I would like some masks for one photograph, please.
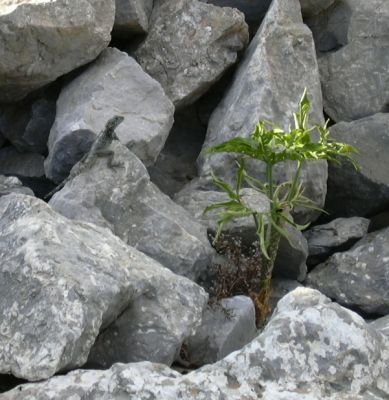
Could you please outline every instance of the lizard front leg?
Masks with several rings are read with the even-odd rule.
[[[96,153],[97,156],[102,157],[108,157],[108,161],[107,163],[108,167],[114,169],[118,167],[123,168],[124,166],[125,165],[121,162],[114,162],[114,151],[110,150],[101,150]]]

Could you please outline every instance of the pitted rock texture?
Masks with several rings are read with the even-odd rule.
[[[389,202],[389,176],[388,172],[389,158],[389,114],[377,114],[350,123],[342,122],[331,127],[331,134],[336,140],[353,145],[359,151],[354,157],[359,165],[358,171],[349,162],[344,162],[340,165],[329,161],[328,190],[325,209],[333,216],[361,216],[372,215],[386,209]]]
[[[108,48],[101,55],[90,67],[63,89],[57,102],[57,113],[54,125],[51,130],[48,144],[49,154],[45,162],[46,176],[58,183],[66,177],[71,168],[89,149],[94,138],[104,127],[107,121],[116,114],[124,116],[124,122],[117,128],[116,132],[121,142],[129,148],[147,165],[153,164],[162,148],[165,142],[173,123],[174,106],[166,96],[160,84],[145,73],[135,60],[125,53],[113,48]]]
[[[223,72],[237,61],[237,52],[241,50],[248,44],[248,30],[243,14],[236,10],[229,8],[221,8],[195,0],[177,0],[173,1],[157,1],[154,6],[150,22],[150,28],[147,37],[135,54],[136,58],[146,72],[160,82],[169,97],[178,108],[192,103],[208,90],[221,76]]]
[[[195,221],[189,213],[163,193],[152,183],[145,167],[137,157],[119,142],[115,141],[110,148],[115,152],[114,164],[122,164],[114,169],[107,166],[107,158],[98,158],[91,169],[79,175],[70,182],[50,200],[50,204],[55,210],[69,218],[91,222],[103,227],[107,227],[125,242],[154,258],[176,273],[195,279],[207,268],[214,252],[208,240],[205,228]]]
[[[32,190],[24,186],[23,185],[21,181],[16,177],[12,176],[6,176],[0,175],[0,197],[7,195],[11,193],[17,193],[29,195],[34,196],[34,194]]]
[[[303,23],[298,0],[283,1],[274,0],[261,26],[249,46],[235,74],[232,84],[221,102],[214,111],[209,122],[204,148],[210,147],[238,136],[248,137],[252,133],[257,122],[264,119],[274,122],[286,129],[292,122],[292,113],[296,111],[305,86],[308,90],[313,106],[311,116],[312,121],[319,123],[323,121],[321,89],[313,39],[310,31]],[[319,206],[323,206],[326,192],[327,166],[325,162],[309,162],[303,170],[302,178],[305,188],[305,194]],[[210,180],[212,171],[219,176],[231,182],[235,179],[236,164],[234,155],[226,154],[216,154],[206,155],[202,154],[199,158],[199,173],[203,180]],[[288,181],[295,169],[294,165],[278,165],[274,173],[275,180]],[[299,222],[305,223],[317,217],[319,213],[301,209],[296,215]],[[264,178],[264,163],[252,163],[252,172],[256,177]]]
[[[349,218],[337,218],[326,224],[322,225],[317,225],[303,233],[308,242],[309,256],[309,265],[315,265],[323,261],[332,254],[338,251],[346,250],[345,247],[349,247],[364,236],[368,231],[370,223],[370,220],[362,217],[353,217]]]
[[[1,400],[20,400],[36,398],[44,400],[60,400],[75,397],[91,397],[97,400],[147,399],[156,398],[167,400],[187,399],[206,400],[261,400],[386,400],[389,394],[389,384],[387,378],[389,371],[389,339],[368,326],[358,315],[341,307],[316,291],[308,289],[296,289],[281,300],[274,315],[265,330],[247,346],[213,365],[208,365],[184,376],[164,366],[149,363],[125,364],[115,364],[111,369],[103,371],[75,371],[65,376],[55,377],[45,382],[20,386],[0,396]]]
[[[367,313],[375,315],[389,315],[389,228],[368,234],[361,239],[348,251],[334,254],[325,262],[317,266],[312,272],[308,274],[307,283],[309,286],[319,290],[326,295],[334,299],[341,304],[345,306],[355,308]]]
[[[132,35],[146,33],[148,30],[149,20],[153,5],[153,0],[115,0],[115,18],[113,34],[124,38],[134,36]]]
[[[66,0],[9,0],[0,4],[0,42],[2,46],[0,50],[0,102],[10,102],[20,100],[32,91],[81,66],[95,59],[108,44],[110,40],[110,33],[113,26],[115,5],[114,0],[80,0],[71,4]]]
[[[377,113],[389,111],[389,26],[387,22],[389,18],[389,2],[380,0],[343,0],[337,2],[327,10],[307,22],[313,32],[319,55],[318,59],[323,90],[324,106],[326,113],[335,121],[353,121]]]
[[[38,380],[50,377],[58,371],[72,369],[84,364],[100,329],[104,329],[134,301],[143,305],[143,312],[132,324],[139,327],[147,325],[149,308],[154,313],[156,304],[167,309],[180,309],[189,325],[180,329],[192,329],[191,322],[200,317],[206,297],[202,289],[184,278],[175,275],[155,261],[125,244],[108,230],[81,221],[71,221],[59,215],[45,203],[33,197],[19,194],[11,194],[0,199],[0,373],[9,373],[28,380]],[[169,330],[175,331],[167,321],[164,329],[156,332],[150,343],[161,340]],[[175,293],[171,293],[170,299],[159,291],[163,286],[174,287]],[[191,304],[183,304],[181,297],[192,292]],[[149,293],[155,295],[147,302],[140,302],[138,298]]]

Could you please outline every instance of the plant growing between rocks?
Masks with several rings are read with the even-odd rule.
[[[237,137],[207,149],[206,154],[223,153],[234,153],[241,156],[236,160],[237,167],[235,187],[213,174],[213,183],[228,195],[229,201],[214,203],[205,208],[205,212],[220,209],[218,228],[215,238],[214,245],[218,240],[225,224],[239,218],[244,218],[252,216],[256,229],[260,254],[260,266],[258,270],[260,275],[256,280],[254,302],[261,315],[257,318],[260,326],[265,322],[270,310],[269,303],[271,292],[271,283],[272,273],[282,235],[289,241],[289,236],[284,227],[288,224],[300,230],[304,229],[309,225],[300,225],[295,222],[291,214],[296,207],[308,208],[324,211],[304,195],[304,189],[300,179],[302,168],[307,161],[324,160],[330,160],[339,163],[341,158],[348,160],[357,168],[357,164],[351,155],[358,152],[353,146],[335,141],[331,139],[327,121],[324,126],[309,123],[310,103],[305,89],[297,111],[293,114],[294,126],[286,131],[269,121],[259,121],[249,138]],[[289,161],[296,163],[296,168],[291,180],[277,184],[273,175],[275,165]],[[266,196],[269,202],[269,208],[259,207],[245,200],[241,190],[243,186],[248,186],[255,190],[261,196]],[[256,160],[264,162],[266,166],[266,180],[263,182],[249,174],[245,163],[249,160]],[[320,138],[314,142],[312,135],[316,131]]]

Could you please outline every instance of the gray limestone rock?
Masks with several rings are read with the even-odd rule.
[[[345,250],[345,247],[349,247],[364,236],[368,231],[370,223],[370,220],[362,217],[354,217],[350,218],[337,218],[324,225],[318,225],[304,232],[304,235],[308,242],[309,256],[308,260],[310,265],[315,265],[323,261],[332,254],[338,251]]]
[[[281,239],[278,255],[275,262],[274,275],[292,279],[304,280],[307,272],[306,260],[308,255],[308,248],[306,240],[301,232],[290,226],[286,228],[290,236],[290,242],[284,238]],[[205,208],[212,203],[228,201],[228,195],[226,193],[196,188],[196,182],[188,185],[174,197],[175,201],[191,213],[195,219],[205,225],[210,233],[214,235],[217,230],[218,222],[218,210],[213,210],[205,214],[204,213]],[[224,226],[223,233],[229,237],[239,238],[244,245],[249,245],[258,240],[254,220],[250,217],[237,219],[229,223]],[[243,201],[250,201],[260,211],[265,212],[269,210],[269,203],[266,197],[261,195],[253,189],[247,188],[242,190],[243,196]]]
[[[234,296],[208,306],[204,312],[201,325],[197,329],[194,335],[189,337],[185,342],[184,349],[185,357],[184,361],[193,366],[200,366],[213,363],[220,360],[232,352],[240,349],[254,338],[257,334],[254,304],[250,298],[245,296]]]
[[[121,142],[129,148],[147,165],[153,164],[162,148],[165,142],[173,123],[174,106],[166,96],[160,84],[145,73],[135,60],[125,53],[113,48],[107,48],[92,65],[63,89],[57,103],[57,113],[54,125],[51,130],[48,144],[49,154],[45,162],[46,176],[56,182],[63,180],[68,174],[71,168],[90,147],[91,143],[95,137],[104,127],[107,121],[116,114],[122,115],[125,119],[116,131]]]
[[[238,136],[248,137],[252,133],[257,122],[264,119],[275,122],[286,129],[292,121],[292,113],[296,111],[305,86],[307,88],[313,105],[311,118],[313,122],[323,122],[321,89],[314,45],[311,32],[303,23],[298,0],[283,1],[274,0],[262,24],[247,50],[242,61],[238,67],[229,90],[213,113],[209,123],[204,149]],[[305,188],[305,194],[319,206],[323,206],[326,192],[327,166],[325,162],[309,162],[303,169],[302,178]],[[215,174],[229,181],[235,179],[235,156],[228,154],[216,154],[206,155],[202,154],[199,158],[199,172],[202,179],[209,182],[212,169]],[[288,181],[295,169],[295,165],[279,165],[275,172],[275,179],[279,181]],[[317,217],[318,213],[310,210],[301,210],[296,215],[298,222],[305,223]],[[254,163],[252,167],[254,175],[260,179],[264,178],[264,163]]]
[[[146,33],[148,30],[149,20],[153,5],[153,0],[115,0],[115,18],[113,34],[116,36],[125,37],[130,37],[136,34]]]
[[[55,0],[51,1],[39,0],[9,0],[0,4],[0,59],[0,102],[10,102],[19,100],[34,90],[77,68],[95,59],[104,48],[108,45],[114,21],[115,0],[79,0],[70,6],[68,0]]]
[[[213,251],[206,236],[206,229],[193,219],[189,213],[164,194],[151,182],[146,169],[139,159],[130,151],[116,140],[111,147],[115,154],[114,163],[122,165],[114,169],[107,167],[107,158],[99,158],[90,171],[86,171],[79,175],[70,182],[50,200],[50,204],[55,210],[69,218],[87,221],[110,229],[125,242],[154,258],[176,273],[192,278],[198,277],[208,267]]]
[[[341,253],[336,253],[329,258],[325,263],[319,265],[309,274],[306,282],[309,286],[319,290],[326,295],[334,299],[341,304],[350,307],[360,310],[366,313],[384,315],[389,314],[389,227],[382,230],[368,234],[361,239],[348,251]]]
[[[56,87],[51,87],[29,97],[15,104],[1,105],[0,110],[0,130],[6,139],[21,152],[31,152],[45,154],[47,151],[47,143],[51,127],[54,122],[56,110],[56,100],[58,96],[58,91]]]
[[[12,146],[8,146],[0,149],[0,174],[8,175],[12,175],[20,177],[40,178],[44,177],[45,173],[44,168],[44,156],[40,154],[36,153],[22,153],[18,151]]]
[[[108,230],[80,221],[71,221],[58,214],[47,204],[33,197],[17,194],[11,194],[0,199],[0,373],[9,373],[28,380],[38,380],[48,378],[58,371],[67,370],[83,365],[100,329],[104,329],[129,307],[136,305],[142,306],[142,313],[138,313],[130,325],[129,336],[133,333],[132,329],[144,327],[150,322],[149,313],[156,313],[158,309],[169,310],[168,317],[165,313],[159,317],[163,324],[154,325],[154,335],[143,338],[142,346],[169,343],[171,334],[193,329],[199,322],[206,297],[204,290],[187,279],[175,275],[152,259],[125,244]],[[177,327],[177,321],[169,315],[176,311],[182,327]],[[171,294],[162,293],[165,288],[170,288]],[[134,341],[134,353],[140,346]],[[182,298],[188,295],[187,301],[183,303]]]
[[[0,175],[0,197],[7,195],[11,193],[17,193],[34,196],[34,194],[32,190],[24,186],[23,185],[21,181],[16,177],[10,176],[6,176]]]
[[[369,326],[377,330],[386,336],[388,336],[389,338],[389,315],[385,316],[375,320],[369,324]]]
[[[347,217],[352,216],[362,216],[371,215],[380,211],[389,204],[389,176],[388,172],[389,158],[389,114],[378,114],[349,123],[343,121],[331,127],[331,134],[336,140],[350,144],[357,148],[359,154],[354,156],[360,167],[357,171],[350,163],[345,162],[340,165],[329,162],[328,191],[325,208],[331,215]]]
[[[173,1],[158,1],[154,6],[150,22],[150,28],[146,39],[135,53],[137,59],[147,73],[160,82],[169,97],[178,108],[192,103],[208,90],[221,76],[225,70],[237,61],[237,52],[243,49],[248,41],[248,29],[243,16],[239,11],[229,8],[221,8],[195,0],[177,0]]]
[[[326,113],[335,121],[353,121],[377,113],[389,111],[389,26],[387,22],[389,18],[389,2],[380,0],[343,0],[337,2],[326,11],[307,21],[314,35],[316,45],[319,52],[319,64],[323,90],[324,106]]]
[[[265,330],[248,345],[215,364],[205,366],[184,376],[160,364],[143,363],[131,364],[116,364],[106,371],[86,371],[80,370],[39,383],[20,386],[0,396],[0,400],[25,400],[29,399],[62,400],[73,398],[92,398],[98,400],[145,399],[156,398],[166,400],[218,400],[223,399],[238,400],[386,400],[389,395],[389,340],[366,324],[361,317],[331,301],[317,291],[302,288],[294,290],[280,301],[276,311]]]

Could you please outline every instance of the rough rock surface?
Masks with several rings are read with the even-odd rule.
[[[44,154],[47,152],[47,142],[50,130],[54,122],[56,110],[56,99],[58,96],[58,91],[55,86],[41,91],[36,95],[31,98],[29,97],[15,104],[1,105],[0,110],[0,130],[6,139],[14,145],[19,151],[30,152],[34,152]]]
[[[369,215],[379,212],[389,204],[389,176],[388,172],[389,158],[389,114],[378,114],[349,123],[345,122],[339,123],[331,127],[331,134],[336,140],[351,144],[357,148],[360,153],[354,157],[358,162],[361,169],[357,170],[349,163],[344,163],[340,165],[329,163],[328,190],[326,201],[326,209],[331,215],[340,216],[362,216]]]
[[[306,240],[301,232],[292,227],[286,227],[290,235],[290,244],[286,239],[282,238],[280,244],[279,251],[275,262],[274,275],[292,279],[304,280],[306,276],[307,270],[306,262],[308,254],[308,246]],[[228,197],[226,193],[208,190],[195,189],[196,182],[188,185],[174,197],[175,201],[191,213],[195,219],[205,225],[210,233],[213,234],[217,231],[218,213],[216,209],[205,214],[204,211],[207,206],[213,203],[226,201]],[[254,223],[251,217],[237,219],[224,226],[223,233],[230,237],[239,238],[244,245],[249,245],[258,240]],[[259,196],[257,192],[249,188],[242,190],[244,200],[254,203],[258,210],[266,212],[269,208],[269,203],[265,196]]]
[[[159,261],[168,268],[179,274],[192,278],[198,277],[208,266],[213,252],[206,235],[206,229],[198,223],[194,221],[190,214],[164,194],[151,182],[146,169],[139,159],[119,142],[115,141],[111,148],[115,151],[115,163],[121,163],[122,166],[114,169],[107,167],[107,159],[99,158],[90,171],[85,171],[70,182],[50,200],[50,205],[59,212],[69,218],[87,221],[109,228],[124,241]]]
[[[44,165],[44,156],[40,154],[36,153],[21,153],[11,146],[7,146],[0,149],[0,174],[8,175],[12,175],[20,177],[32,177],[37,178],[45,176]]]
[[[110,34],[114,21],[114,0],[80,0],[69,6],[69,0],[9,0],[0,4],[0,41],[3,45],[0,50],[0,102],[8,102],[20,100],[32,91],[81,66],[95,59],[108,44],[110,40]]]
[[[389,338],[389,315],[386,316],[381,318],[380,318],[374,321],[369,324],[370,326],[371,327],[377,330],[386,336],[388,336]]]
[[[20,386],[0,396],[1,400],[20,400],[36,398],[47,400],[87,397],[116,400],[130,398],[142,400],[157,398],[168,400],[184,399],[209,400],[259,400],[386,400],[389,395],[389,384],[387,378],[389,371],[389,340],[366,324],[361,317],[341,307],[316,291],[308,289],[296,289],[281,300],[274,315],[265,330],[247,346],[213,365],[208,365],[184,376],[162,365],[148,363],[126,364],[115,364],[111,369],[103,371],[75,371],[65,376],[55,377],[45,382]]]
[[[71,168],[90,147],[91,143],[95,137],[104,127],[107,121],[113,116],[117,114],[124,116],[124,122],[115,130],[122,143],[128,147],[147,165],[152,164],[157,157],[165,142],[173,123],[174,107],[163,91],[159,83],[146,74],[136,62],[125,53],[113,48],[108,48],[101,55],[90,67],[63,89],[57,103],[57,113],[54,125],[51,130],[48,144],[49,150],[49,155],[45,162],[46,176],[58,183],[68,175]]]
[[[327,9],[338,0],[300,0],[301,7],[302,13],[304,17],[308,17],[320,14],[322,12]]]
[[[308,260],[310,265],[315,265],[323,261],[332,254],[338,251],[345,250],[345,247],[349,247],[364,236],[368,231],[370,223],[370,220],[362,217],[354,217],[350,218],[337,218],[324,225],[318,225],[304,232],[304,235],[308,242],[309,256]]]
[[[147,33],[148,29],[149,21],[153,5],[153,0],[115,0],[115,18],[113,34],[116,36],[125,37],[130,37],[135,34]]]
[[[186,340],[185,345],[185,361],[194,366],[200,366],[213,363],[220,360],[235,350],[239,350],[253,339],[257,335],[257,331],[255,323],[255,310],[253,302],[249,297],[243,296],[235,296],[231,298],[223,299],[219,302],[208,306],[203,315],[201,326],[197,329],[195,334]]]
[[[11,194],[0,199],[0,291],[2,300],[0,304],[0,373],[8,373],[30,380],[37,380],[50,377],[57,371],[73,368],[84,364],[100,328],[105,328],[134,301],[143,304],[143,313],[132,322],[139,327],[146,326],[148,319],[148,311],[155,312],[157,306],[172,310],[179,308],[183,316],[181,322],[192,323],[193,315],[200,318],[206,297],[204,291],[198,286],[186,279],[175,275],[155,261],[125,244],[108,230],[80,221],[71,221],[57,214],[45,203],[33,197],[17,194]],[[168,321],[165,326],[169,329],[156,331],[154,338],[144,338],[145,343],[163,342],[165,333],[170,330]],[[159,291],[164,287],[174,287],[175,292],[167,296]],[[150,300],[142,303],[138,297],[150,295]],[[187,303],[182,303],[182,297],[191,293]],[[195,327],[189,325],[185,330]]]
[[[344,0],[336,2],[331,8],[307,22],[313,32],[319,55],[318,59],[323,89],[324,107],[327,114],[335,121],[349,121],[359,119],[376,113],[389,111],[389,76],[388,72],[389,64],[389,5],[388,1],[376,0]]]
[[[22,182],[16,177],[10,176],[6,176],[0,175],[0,197],[7,195],[11,193],[17,193],[34,196],[34,194],[32,190],[28,188],[23,186]]]
[[[317,266],[312,272],[308,274],[307,283],[310,286],[319,290],[326,295],[334,299],[338,302],[343,305],[361,310],[366,313],[372,314],[385,315],[389,314],[389,227],[382,230],[368,234],[354,245],[350,250],[342,253],[336,253],[329,258],[326,262]]]
[[[174,104],[180,107],[194,102],[212,86],[221,76],[224,71],[237,61],[237,52],[243,49],[248,41],[248,29],[243,16],[239,11],[229,8],[222,8],[200,2],[196,0],[176,0],[174,1],[160,1],[155,4],[150,22],[150,28],[146,39],[136,52],[136,58],[146,72],[159,81]]]
[[[303,24],[298,0],[283,1],[274,0],[262,24],[247,50],[242,61],[238,67],[232,83],[227,93],[212,115],[209,123],[204,149],[237,136],[248,136],[252,133],[257,122],[264,119],[272,121],[286,128],[292,121],[292,114],[296,110],[305,86],[308,90],[313,104],[312,121],[323,122],[321,90],[317,63],[312,35],[308,28]],[[327,167],[325,162],[315,163],[308,163],[303,171],[302,177],[307,195],[320,206],[323,206],[326,192]],[[209,181],[212,169],[216,175],[231,181],[235,178],[235,156],[223,154],[213,154],[199,157],[200,177]],[[275,180],[288,181],[295,168],[291,165],[282,165],[275,173]],[[299,222],[307,222],[316,217],[318,213],[305,210],[298,214]],[[263,162],[254,166],[256,177],[264,171]]]

